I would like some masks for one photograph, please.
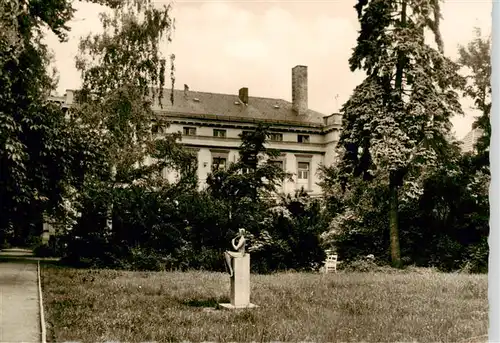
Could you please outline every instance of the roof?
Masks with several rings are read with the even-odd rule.
[[[193,116],[214,115],[220,120],[236,118],[251,120],[262,120],[282,122],[286,122],[292,124],[315,124],[323,127],[325,115],[315,111],[309,110],[305,114],[300,116],[292,110],[292,103],[281,99],[248,96],[248,105],[246,105],[240,102],[238,95],[190,91],[186,92],[187,96],[183,90],[174,90],[174,104],[172,105],[170,101],[171,90],[165,89],[163,93],[162,102],[163,108],[160,108],[156,100],[153,109],[165,112],[170,115],[174,114],[188,114]]]

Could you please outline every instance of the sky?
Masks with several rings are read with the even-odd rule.
[[[309,108],[327,115],[337,112],[363,78],[363,74],[350,72],[348,60],[356,43],[359,26],[353,1],[345,0],[262,1],[234,0],[202,1],[174,0],[172,13],[175,19],[175,29],[172,42],[163,46],[164,55],[175,54],[175,68],[176,88],[181,90],[186,83],[191,90],[219,93],[238,94],[239,88],[248,87],[250,96],[278,98],[291,101],[291,69],[297,65],[308,65],[308,96]],[[58,93],[64,94],[65,90],[81,87],[80,76],[74,65],[80,37],[91,33],[99,33],[101,25],[98,16],[104,7],[84,2],[75,2],[76,13],[69,25],[71,29],[68,42],[60,43],[53,34],[47,35],[46,42],[54,52],[55,66],[59,73]],[[446,0],[442,5],[441,33],[443,38],[445,54],[453,59],[458,59],[457,45],[466,45],[473,37],[473,27],[480,27],[485,35],[491,32],[491,0]],[[471,109],[472,102],[464,99],[463,104],[465,115],[453,118],[454,130],[457,138],[461,139],[470,131],[474,116],[479,114]],[[168,1],[155,1],[160,5]]]

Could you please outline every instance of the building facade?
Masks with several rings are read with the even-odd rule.
[[[282,154],[274,162],[293,175],[293,181],[285,181],[282,187],[282,192],[291,193],[303,187],[312,197],[321,195],[319,168],[323,165],[331,165],[335,158],[335,147],[338,141],[341,127],[341,116],[337,114],[325,115],[308,109],[307,66],[297,66],[292,69],[291,88],[293,102],[277,99],[250,96],[249,89],[244,87],[234,94],[224,94],[190,91],[187,85],[181,90],[173,90],[174,104],[170,102],[171,91],[165,90],[161,107],[157,101],[152,105],[161,120],[151,126],[153,133],[158,135],[176,132],[182,132],[181,143],[196,153],[198,164],[198,176],[200,188],[204,187],[207,176],[214,168],[224,168],[231,163],[237,161],[241,142],[239,135],[243,132],[253,130],[260,122],[269,125],[271,135],[266,147],[279,150]],[[69,89],[63,98],[52,100],[62,102],[63,106],[71,106],[74,93]],[[176,178],[176,173],[165,171],[164,177],[172,181]],[[168,125],[163,126],[159,123],[167,121]]]

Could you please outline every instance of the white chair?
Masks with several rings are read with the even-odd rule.
[[[337,271],[337,265],[338,255],[336,254],[328,254],[327,257],[326,262],[325,260],[324,273],[338,272]]]

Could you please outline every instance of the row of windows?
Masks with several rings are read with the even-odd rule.
[[[213,129],[213,137],[225,138],[227,135],[227,130],[221,129]],[[183,135],[188,136],[195,136],[196,134],[196,127],[183,127]],[[272,141],[279,142],[283,141],[283,134],[281,133],[271,133],[268,140]],[[308,135],[303,135],[299,134],[297,140],[298,143],[309,143],[310,141],[310,136]],[[243,134],[250,132],[248,131],[243,131]]]
[[[196,131],[197,133],[196,127],[183,127],[183,135],[188,136],[196,136]],[[213,137],[225,138],[227,135],[227,130],[223,129],[213,129]],[[270,141],[279,142],[283,141],[283,133],[270,133],[269,138]],[[297,137],[297,143],[310,143],[310,135],[305,135],[299,134]],[[152,129],[153,134],[160,134],[165,133],[165,127],[158,125],[154,125]],[[250,132],[251,131],[243,131],[243,134]]]
[[[297,177],[302,180],[309,180],[310,163],[308,162],[298,162]],[[227,165],[227,160],[223,157],[214,157],[212,161],[212,170],[225,169]],[[284,170],[284,162],[275,160],[270,162],[272,164]],[[247,170],[243,172],[249,172]]]

